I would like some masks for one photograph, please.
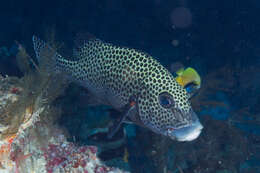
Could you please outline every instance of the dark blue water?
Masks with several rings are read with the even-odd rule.
[[[210,1],[172,0],[80,0],[76,1],[64,0],[24,1],[11,0],[1,2],[0,9],[0,74],[22,76],[22,72],[18,69],[15,57],[16,53],[15,40],[25,46],[29,53],[33,55],[31,38],[34,33],[45,40],[52,36],[50,31],[55,31],[55,39],[66,44],[63,53],[70,55],[71,51],[65,48],[72,48],[74,35],[81,32],[88,32],[105,41],[146,51],[157,59],[173,73],[174,69],[174,63],[178,62],[187,67],[194,67],[202,77],[202,86],[199,92],[192,100],[193,107],[198,114],[205,128],[199,138],[193,142],[187,143],[174,142],[152,133],[142,128],[130,125],[125,127],[127,132],[126,139],[113,150],[119,152],[108,152],[102,155],[108,164],[129,170],[135,173],[162,173],[164,168],[170,173],[176,172],[193,173],[216,173],[255,173],[260,172],[260,22],[260,3],[256,0],[234,0],[224,1],[214,0]],[[106,124],[109,114],[106,107],[89,108],[78,101],[79,88],[71,86],[67,91],[67,98],[61,103],[73,106],[65,108],[74,111],[79,116],[70,116],[67,112],[59,121],[60,125],[66,127],[71,135],[76,137],[78,143],[87,145],[86,129],[99,127],[100,119]],[[122,161],[123,153],[126,148],[129,154],[128,162]],[[123,136],[119,136],[117,140],[121,140]],[[100,117],[96,119],[92,117]]]

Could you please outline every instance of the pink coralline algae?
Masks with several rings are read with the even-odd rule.
[[[10,139],[10,144],[6,143],[7,148],[9,145],[8,155],[5,160],[10,160],[11,166],[10,164],[10,169],[6,167],[2,169],[4,173],[22,173],[26,172],[43,173],[125,173],[122,170],[104,165],[97,156],[98,148],[95,146],[79,146],[71,142],[68,142],[64,136],[60,134],[59,130],[53,130],[52,133],[43,125],[38,123],[37,127],[41,130],[45,130],[46,134],[52,134],[53,136],[49,138],[46,138],[46,142],[44,146],[38,141],[36,137],[33,137],[29,131],[35,128],[30,128],[25,130],[22,134],[14,137]]]
[[[93,160],[96,156],[94,155],[97,154],[92,152],[94,147],[88,147],[90,146],[82,147],[76,147],[74,144],[70,143],[64,143],[60,145],[54,144],[49,144],[48,147],[43,149],[44,153],[44,156],[47,162],[46,167],[46,171],[47,169],[48,173],[52,173],[54,169],[58,169],[57,168],[61,169],[66,169],[66,167],[78,168],[81,167],[84,171],[88,171],[85,168],[91,157]],[[96,151],[98,150],[93,150]]]
[[[95,146],[79,146],[75,143],[69,142],[67,140],[60,129],[53,127],[46,126],[46,124],[38,122],[33,126],[27,127],[26,129],[22,128],[16,135],[10,137],[0,144],[0,148],[2,153],[0,156],[0,173],[24,173],[28,172],[41,173],[122,173],[126,172],[116,168],[107,166],[99,160],[97,156],[98,148]]]
[[[93,146],[79,146],[79,147],[72,143],[66,142],[59,144],[49,144],[47,148],[43,148],[44,154],[43,154],[46,161],[46,169],[48,173],[52,173],[58,171],[56,170],[62,171],[60,170],[69,171],[79,171],[83,173],[91,173],[89,172],[98,173],[104,173],[113,172],[114,168],[111,168],[104,165],[99,161],[96,155],[97,153],[97,147]]]

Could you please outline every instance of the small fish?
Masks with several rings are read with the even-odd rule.
[[[199,135],[203,127],[199,121],[197,116],[192,109],[189,100],[190,96],[182,85],[178,83],[173,75],[157,61],[153,57],[146,53],[138,50],[124,47],[116,46],[112,44],[104,42],[94,37],[90,37],[87,39],[83,39],[82,43],[74,49],[74,59],[65,58],[60,55],[46,43],[33,35],[33,43],[36,56],[40,62],[41,58],[44,58],[46,52],[52,52],[52,62],[49,66],[49,71],[55,73],[64,73],[71,80],[81,85],[89,90],[95,97],[99,99],[102,104],[109,105],[122,113],[120,120],[115,124],[108,137],[111,138],[117,131],[124,122],[134,123],[138,125],[149,129],[156,133],[169,137],[174,140],[181,141],[190,141],[196,139]]]
[[[189,95],[190,93],[190,97],[194,95],[197,92],[201,85],[201,79],[199,75],[196,70],[190,67],[189,67],[184,70],[184,68],[181,68],[175,72],[177,75],[177,77],[175,78],[178,83],[185,88],[188,93]]]

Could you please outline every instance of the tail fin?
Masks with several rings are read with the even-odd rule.
[[[34,50],[39,64],[40,69],[45,71],[49,73],[54,72],[58,73],[60,71],[58,67],[58,60],[63,58],[62,57],[62,56],[57,53],[56,50],[51,47],[43,41],[38,38],[39,37],[33,36],[32,38]]]

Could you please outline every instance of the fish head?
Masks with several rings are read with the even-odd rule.
[[[197,138],[200,134],[203,127],[198,118],[198,117],[191,107],[189,100],[189,95],[183,86],[178,83],[171,74],[168,74],[168,77],[164,78],[164,80],[159,79],[157,80],[149,80],[154,82],[149,83],[148,88],[144,89],[138,100],[138,109],[141,122],[142,121],[143,125],[156,133],[164,135],[169,137],[174,140],[181,141],[191,141]]]

